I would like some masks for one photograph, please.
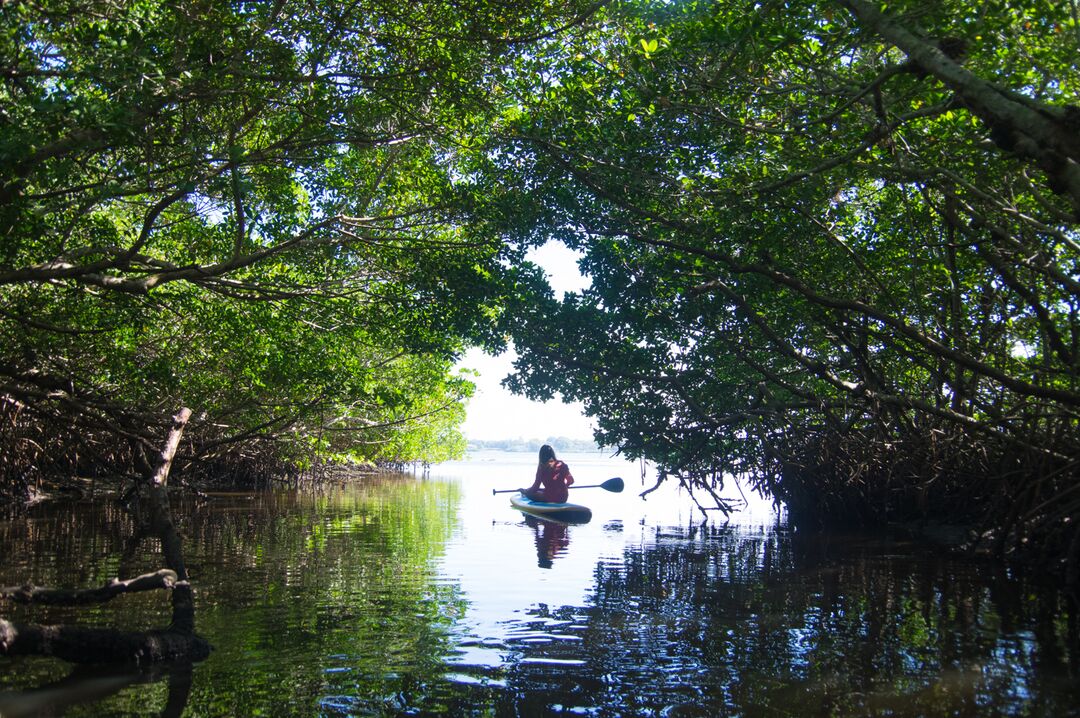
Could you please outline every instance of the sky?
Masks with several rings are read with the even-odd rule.
[[[556,398],[543,403],[531,401],[523,397],[514,395],[499,384],[512,370],[512,362],[516,355],[512,350],[496,357],[488,356],[478,349],[471,349],[457,365],[477,371],[481,376],[472,378],[478,390],[467,406],[467,418],[462,429],[467,438],[475,440],[522,439],[543,439],[553,436],[586,439],[592,439],[592,422],[584,415],[581,403],[563,403]],[[530,251],[528,259],[543,267],[556,296],[569,291],[579,291],[589,285],[589,280],[581,275],[576,264],[579,255],[559,243],[550,242],[544,247]]]

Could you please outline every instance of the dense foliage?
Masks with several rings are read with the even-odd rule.
[[[1037,546],[1080,581],[1077,408],[1080,404],[1080,29],[1075,2],[1004,3],[838,0],[564,3],[440,2],[168,4],[89,1],[4,4],[0,90],[0,376],[3,466],[11,482],[47,457],[65,468],[110,456],[115,466],[135,462],[178,404],[197,408],[185,456],[299,463],[327,455],[389,460],[445,458],[463,447],[455,428],[470,384],[450,373],[455,354],[468,343],[497,348],[510,336],[522,357],[510,386],[533,396],[579,398],[600,423],[597,439],[707,492],[733,473],[784,499],[800,521],[938,519],[983,525],[999,548]],[[580,251],[592,288],[557,301],[522,259],[528,248],[554,239]]]
[[[508,236],[529,244],[555,238],[578,250],[593,287],[561,301],[542,296],[529,312],[508,317],[520,356],[515,387],[537,397],[556,391],[583,402],[600,423],[599,442],[657,461],[662,471],[710,492],[726,475],[742,475],[784,499],[800,521],[852,520],[870,524],[915,518],[980,523],[1007,548],[1037,544],[1069,571],[1080,571],[1077,410],[1080,406],[1080,97],[1080,29],[1071,3],[890,2],[887,11],[862,0],[736,3],[712,2],[629,2],[613,5],[591,35],[549,48],[547,73],[519,84],[503,147],[484,158],[494,186],[529,208],[506,218]]]
[[[473,385],[450,370],[464,343],[500,346],[491,324],[519,280],[496,237],[470,232],[461,214],[476,201],[473,187],[454,174],[454,158],[485,126],[503,55],[577,17],[572,3],[324,3],[190,3],[78,1],[6,3],[0,9],[0,379],[0,470],[24,491],[29,469],[85,470],[136,465],[143,449],[160,443],[167,418],[182,404],[196,409],[184,457],[246,463],[249,471],[335,456],[372,460],[438,460],[460,453],[465,443],[456,428]]]

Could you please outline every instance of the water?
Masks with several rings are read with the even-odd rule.
[[[688,499],[670,486],[642,501],[638,468],[596,455],[565,455],[580,484],[592,484],[620,474],[629,486],[622,495],[584,488],[571,496],[594,509],[588,524],[564,525],[532,519],[510,508],[507,495],[491,491],[530,483],[533,455],[481,452],[468,461],[440,465],[423,478],[396,477],[318,492],[220,495],[185,509],[181,529],[196,593],[198,630],[215,646],[211,658],[197,665],[147,669],[77,668],[49,658],[0,658],[0,715],[371,716],[421,715],[482,716],[1080,716],[1078,629],[1075,609],[1055,591],[1019,579],[990,563],[958,559],[917,541],[791,532],[771,504],[749,494],[749,508],[726,523],[716,514],[707,525]],[[127,518],[104,503],[40,507],[29,517],[0,523],[0,586],[25,582],[84,587],[160,568],[155,545],[129,546]],[[131,595],[89,610],[0,605],[0,615],[16,622],[71,622],[143,630],[168,622],[167,596]],[[728,486],[723,495],[741,499],[738,488]]]

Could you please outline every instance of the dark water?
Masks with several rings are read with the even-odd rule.
[[[589,457],[567,457],[580,483],[598,483],[619,472],[630,486],[621,496],[584,488],[572,497],[594,508],[591,523],[569,526],[528,519],[490,490],[528,483],[532,455],[481,454],[471,463],[439,466],[428,479],[392,478],[318,493],[216,496],[190,509],[181,527],[196,592],[198,629],[216,648],[208,661],[150,669],[76,668],[51,658],[0,659],[0,716],[378,716],[382,715],[521,716],[1080,716],[1080,651],[1076,610],[1057,592],[1014,577],[991,564],[960,560],[911,540],[793,533],[767,503],[757,501],[729,523],[706,523],[673,491],[641,503],[634,468]],[[86,587],[160,568],[155,545],[126,546],[130,524],[106,503],[40,507],[27,518],[0,522],[0,585],[23,583]],[[130,595],[91,610],[27,608],[0,602],[0,615],[15,622],[68,622],[145,630],[168,622],[166,595]]]

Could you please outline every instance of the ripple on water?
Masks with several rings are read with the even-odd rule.
[[[495,687],[504,688],[508,685],[505,679],[486,675],[476,675],[466,672],[444,673],[443,678],[449,682],[458,684],[479,686],[484,687]]]
[[[504,645],[486,645],[474,644],[470,645],[460,644],[447,659],[447,663],[456,667],[463,665],[480,666],[491,668],[501,667],[504,663],[509,648]]]
[[[562,659],[546,657],[527,657],[522,659],[517,663],[524,666],[546,666],[559,667],[582,666],[587,665],[587,661],[580,659]]]

